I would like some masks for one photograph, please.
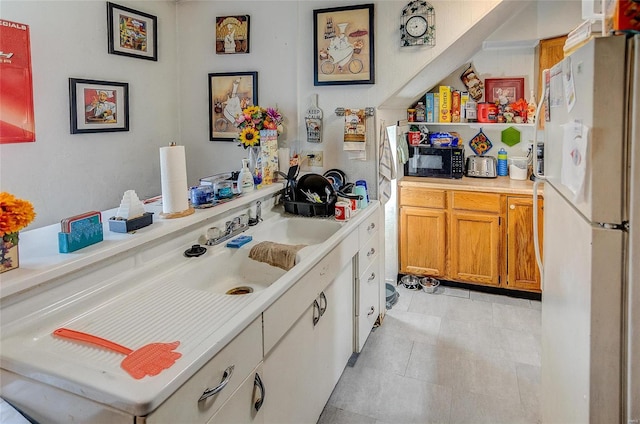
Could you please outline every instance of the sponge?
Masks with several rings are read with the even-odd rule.
[[[232,248],[238,248],[247,243],[251,241],[252,241],[252,236],[248,235],[244,235],[237,237],[234,239],[227,242],[226,246]]]

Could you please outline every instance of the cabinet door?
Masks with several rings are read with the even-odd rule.
[[[307,308],[303,314],[273,348],[265,358],[263,366],[264,384],[269,388],[264,405],[264,419],[265,423],[279,424],[311,422],[308,413],[308,406],[313,400],[315,393],[315,382],[314,345],[315,333],[320,330],[313,324],[313,318],[319,313],[313,303]]]
[[[414,207],[407,206],[400,208],[399,242],[400,268],[401,273],[420,274],[438,277],[446,276],[446,255],[447,251],[446,230],[447,214],[445,210]]]
[[[540,292],[540,274],[536,263],[533,236],[533,199],[529,197],[507,197],[507,288]],[[542,203],[540,199],[539,210],[538,234],[541,247],[542,245],[542,230],[543,226]]]
[[[316,300],[304,313],[272,349],[263,362],[264,383],[268,390],[264,405],[264,419],[266,423],[280,424],[316,422],[344,368],[352,352],[353,346],[353,273],[350,261],[332,283],[324,289]],[[319,309],[323,309],[322,316]]]
[[[451,261],[451,278],[458,281],[495,286],[500,285],[500,238],[500,219],[498,214],[475,212],[468,212],[452,210],[451,215],[451,247],[450,251]]]
[[[262,406],[265,404],[257,404],[261,399],[265,399],[265,392],[266,388],[262,384],[262,365],[259,365],[244,381],[241,385],[223,405],[207,424],[259,424],[263,423],[263,417]]]
[[[320,307],[325,311],[316,325],[319,331],[317,335],[314,364],[317,368],[317,376],[311,384],[315,384],[317,391],[313,403],[309,405],[309,411],[313,419],[305,422],[316,422],[341,375],[353,351],[353,337],[354,307],[353,301],[354,283],[353,268],[351,263],[344,268],[336,279],[323,292],[319,301]]]

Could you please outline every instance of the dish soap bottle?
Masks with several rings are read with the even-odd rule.
[[[527,123],[535,123],[537,106],[535,97],[534,90],[530,90],[530,97],[529,102],[527,108]]]
[[[507,151],[503,148],[501,148],[498,153],[497,174],[499,176],[507,176],[508,174],[507,163]]]
[[[248,166],[248,159],[242,159],[242,168],[238,176],[238,186],[243,194],[254,190],[254,183],[253,176]]]

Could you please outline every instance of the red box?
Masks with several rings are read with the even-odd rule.
[[[4,20],[0,20],[0,143],[35,142],[35,131],[32,77],[30,49],[29,25]]]

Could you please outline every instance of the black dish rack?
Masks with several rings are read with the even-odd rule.
[[[334,196],[328,203],[315,203],[299,201],[284,200],[284,205],[285,211],[289,213],[308,217],[317,216],[331,216],[335,214],[335,205],[336,201]]]

